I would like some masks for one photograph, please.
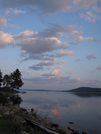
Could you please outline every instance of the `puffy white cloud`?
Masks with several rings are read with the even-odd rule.
[[[65,60],[61,60],[61,64],[64,64],[65,62]]]
[[[71,32],[71,37],[69,38],[73,40],[77,43],[80,43],[85,41],[98,42],[100,41],[92,37],[84,37],[82,36],[82,32],[78,31],[79,30],[75,30]]]
[[[54,13],[60,11],[64,11],[62,12],[77,10],[81,9],[85,9],[85,10],[92,6],[96,5],[97,4],[97,0],[89,0],[91,1],[85,0],[61,0],[63,1],[59,0],[58,1],[56,0],[43,0],[39,1],[35,0],[19,0],[21,1],[16,0],[12,1],[12,0],[7,1],[9,0],[1,0],[1,3],[0,3],[2,6],[7,8],[7,7],[11,8],[12,7],[22,7],[20,6],[31,7],[29,8],[34,9],[38,8],[42,13],[43,14],[47,14]]]
[[[43,67],[52,66],[56,64],[58,64],[58,62],[55,58],[55,60],[49,61],[48,60],[41,62],[39,62],[28,68],[38,71],[36,70],[41,70],[45,68]]]
[[[2,28],[7,25],[7,20],[5,19],[6,18],[0,15],[0,28]]]
[[[59,55],[60,56],[67,56],[65,55],[70,56],[74,56],[74,52],[72,51],[64,51],[62,49]]]
[[[2,32],[4,31],[0,31],[0,46],[2,46],[2,47],[7,45],[10,44],[14,43],[14,39],[13,39],[12,35],[11,35],[7,33]]]
[[[86,21],[93,22],[94,23],[97,19],[101,20],[101,16],[97,15],[96,14],[89,11],[87,11],[86,14],[80,13],[80,17],[85,19]]]
[[[29,38],[31,39],[26,40],[28,39],[21,41],[21,43],[19,44],[22,48],[22,49],[30,53],[34,53],[35,54],[40,53],[49,52],[60,49],[68,48],[69,44],[68,46],[68,43],[61,43],[61,41],[56,38],[46,38],[40,39],[42,38],[33,39],[35,38]]]
[[[97,58],[93,55],[87,55],[86,57],[88,60],[95,59]]]
[[[72,31],[71,35],[71,39],[74,39],[76,42],[77,43],[83,42],[84,41],[84,37],[82,36],[82,32],[80,32],[76,30],[74,31]]]
[[[51,74],[55,76],[56,76],[60,77],[61,75],[62,66],[59,66],[59,67],[53,70]]]
[[[19,40],[19,44],[18,45],[22,47],[22,50],[24,50],[28,53],[33,53],[35,54],[49,52],[54,51],[60,49],[68,48],[69,46],[69,45],[66,41],[62,42],[61,41],[59,38],[60,38],[63,32],[71,32],[71,31],[76,29],[75,27],[71,25],[69,26],[64,27],[64,26],[56,24],[51,24],[50,27],[42,31],[36,32],[35,33],[32,31],[27,30],[18,34],[13,36],[15,40]],[[66,54],[69,55],[69,53]]]
[[[27,30],[25,31],[24,31],[18,34],[19,35],[15,35],[13,36],[14,38],[14,39],[27,40],[25,39],[30,38],[34,35],[33,31]]]

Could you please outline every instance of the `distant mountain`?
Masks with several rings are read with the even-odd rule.
[[[80,92],[82,93],[87,92],[91,92],[89,93],[94,92],[92,93],[97,92],[101,92],[101,88],[97,88],[85,87],[81,87],[74,89],[66,91],[68,90],[63,91],[65,92]]]

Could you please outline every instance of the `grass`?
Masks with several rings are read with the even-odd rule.
[[[3,134],[17,134],[21,131],[24,131],[25,129],[23,125],[24,124],[19,123],[19,124],[13,120],[9,119],[5,120],[7,119],[0,119],[0,133]],[[5,128],[6,128],[6,129],[5,130]]]
[[[59,129],[58,132],[60,134],[67,134],[65,130],[61,129]]]

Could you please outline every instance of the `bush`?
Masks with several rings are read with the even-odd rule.
[[[0,119],[0,134],[17,134],[21,131],[24,131],[25,129],[23,125],[24,124],[19,123],[19,124],[13,120],[9,119]]]
[[[0,93],[0,103],[7,103],[7,99],[6,95],[5,95],[2,93]]]

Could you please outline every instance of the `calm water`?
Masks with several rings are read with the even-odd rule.
[[[82,131],[86,131],[87,133],[88,134],[101,134],[101,95],[99,94],[95,96],[88,93],[89,94],[77,94],[75,95],[70,93],[64,92],[55,92],[37,91],[29,91],[25,94],[21,94],[20,92],[20,96],[22,97],[23,101],[20,106],[28,109],[33,108],[36,110],[39,116],[45,116],[49,122],[53,121],[53,122],[57,123],[61,126],[66,128],[69,126],[72,128],[79,130],[80,134]],[[68,123],[70,122],[74,122],[74,124],[72,125]]]

